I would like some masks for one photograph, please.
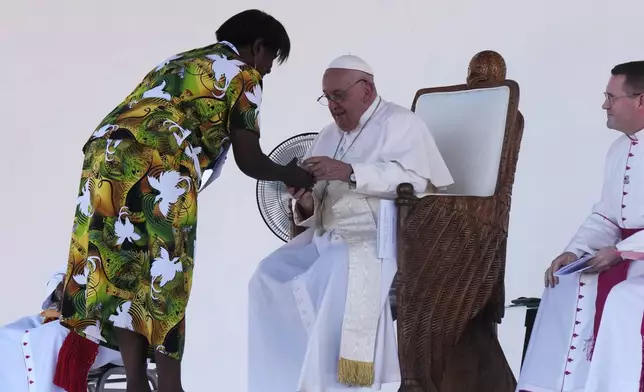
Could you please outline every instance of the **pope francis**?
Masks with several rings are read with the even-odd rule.
[[[262,260],[249,284],[249,392],[318,392],[379,390],[382,384],[400,381],[396,339],[388,295],[397,267],[394,253],[383,255],[377,241],[381,215],[381,200],[394,199],[398,183],[412,183],[417,192],[441,189],[454,182],[430,132],[422,120],[409,110],[381,98],[377,93],[372,68],[357,56],[347,55],[334,59],[323,75],[323,94],[317,101],[328,107],[334,121],[321,130],[301,163],[312,172],[317,182],[312,191],[291,189],[295,223],[307,230]]]

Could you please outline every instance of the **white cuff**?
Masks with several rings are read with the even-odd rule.
[[[640,252],[644,252],[644,243],[642,243],[642,239],[638,234],[638,233],[617,243],[615,246],[618,251],[622,252],[627,251]]]
[[[567,252],[569,252],[575,254],[578,259],[582,257],[582,256],[587,253],[583,250],[577,248],[571,247],[564,249],[564,253]]]
[[[359,191],[363,191],[369,187],[369,185],[373,183],[379,179],[379,171],[373,169],[372,165],[361,163],[353,163],[352,166],[353,170],[356,180],[355,190]]]

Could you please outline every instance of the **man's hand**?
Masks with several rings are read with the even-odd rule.
[[[52,293],[50,297],[50,299],[52,303],[52,307],[59,312],[61,311],[64,293],[63,294],[64,286],[64,282],[60,282]]]
[[[314,205],[314,200],[311,192],[310,192],[305,189],[301,189],[297,190],[294,188],[288,188],[289,193],[297,202],[302,209],[307,215],[311,215],[313,213]]]
[[[324,156],[319,157],[313,157],[306,159],[303,163],[313,175],[316,181],[327,180],[338,180],[346,182],[349,182],[350,176],[353,168],[347,163]]]
[[[552,261],[551,266],[545,271],[544,280],[545,287],[555,287],[559,282],[559,278],[554,275],[554,273],[564,266],[573,262],[578,259],[574,253],[570,252],[564,252]]]
[[[583,272],[586,273],[600,273],[608,269],[623,260],[615,247],[607,247],[599,250],[591,260],[587,263],[593,267]]]
[[[53,293],[52,294],[53,298],[52,299],[53,302],[62,302],[63,298],[64,282],[65,281],[61,281],[57,286]]]

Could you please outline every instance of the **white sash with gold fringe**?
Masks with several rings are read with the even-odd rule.
[[[341,338],[340,356],[338,367],[338,379],[342,384],[369,387],[374,383],[374,364],[377,328],[381,310],[381,261],[378,257],[377,248],[377,228],[373,213],[366,199],[348,190],[344,191],[336,188],[349,187],[345,184],[337,184],[329,193],[329,200],[324,201],[323,224],[326,230],[331,229],[347,244],[349,253],[348,272],[348,283],[344,317]]]

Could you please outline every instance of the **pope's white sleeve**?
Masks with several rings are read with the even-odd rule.
[[[355,191],[369,195],[391,197],[395,197],[397,186],[402,183],[412,183],[416,192],[424,192],[428,187],[429,181],[417,174],[412,170],[406,170],[399,162],[358,163],[352,164],[356,181]]]
[[[399,112],[387,119],[384,124],[385,128],[378,152],[378,162],[352,163],[356,181],[356,191],[365,194],[386,197],[395,197],[398,185],[402,183],[411,183],[418,194],[428,191],[430,184],[437,188],[441,188],[451,185],[454,181],[435,142],[432,133],[418,116],[411,112]]]

